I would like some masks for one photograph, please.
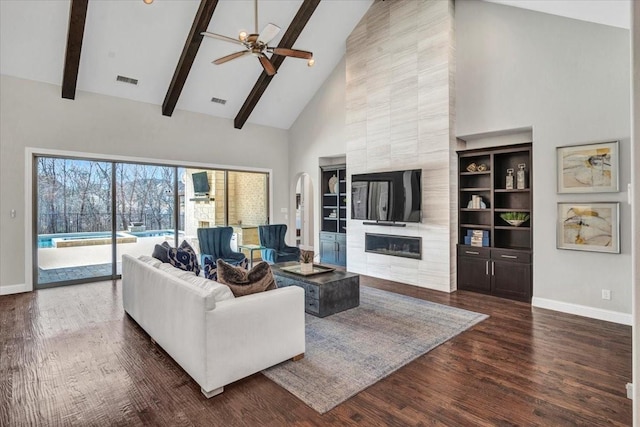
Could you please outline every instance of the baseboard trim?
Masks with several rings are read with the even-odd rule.
[[[0,295],[6,295],[26,292],[32,291],[31,290],[27,284],[15,284],[17,285],[0,286]]]
[[[536,297],[532,297],[532,307],[542,308],[596,319],[631,326],[633,321],[632,314],[623,313],[614,311],[580,305],[542,298]]]

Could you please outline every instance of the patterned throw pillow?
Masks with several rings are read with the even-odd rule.
[[[177,268],[187,271],[192,271],[196,275],[200,275],[200,266],[197,259],[197,255],[195,251],[186,241],[183,241],[179,248],[170,248],[167,252],[170,264]]]
[[[269,264],[265,262],[261,262],[257,264],[249,271],[240,266],[233,266],[218,258],[217,263],[217,281],[228,286],[236,297],[252,294],[277,288],[274,277]]]
[[[168,250],[172,248],[171,247],[166,241],[161,244],[162,245],[156,244],[155,246],[152,255],[152,257],[157,259],[163,262],[164,263],[169,263]]]
[[[205,255],[202,267],[204,271],[204,276],[208,279],[212,280],[217,281],[217,263],[210,255]],[[235,266],[248,270],[248,259],[244,258]]]
[[[205,256],[204,259],[203,264],[204,274],[207,279],[217,281],[217,263],[209,256]]]

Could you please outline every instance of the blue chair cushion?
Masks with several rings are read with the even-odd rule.
[[[276,252],[276,256],[277,262],[295,261],[299,261],[299,254],[295,252]]]

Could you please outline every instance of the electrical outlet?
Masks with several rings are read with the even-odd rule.
[[[633,384],[631,383],[627,383],[626,386],[627,398],[629,399],[633,399]]]
[[[606,289],[603,289],[602,292],[602,299],[607,300],[611,300],[611,291]]]

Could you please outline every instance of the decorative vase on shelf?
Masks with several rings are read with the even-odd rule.
[[[525,170],[526,164],[522,163],[518,165],[518,170],[516,173],[516,188],[519,189],[525,189],[526,187],[526,181]]]
[[[508,171],[507,172],[505,186],[506,189],[513,189],[514,187],[514,179],[513,172],[514,174],[514,169],[510,168],[506,170]]]
[[[328,187],[329,193],[336,193],[336,187],[338,184],[338,179],[336,175],[334,175],[329,179],[328,183]]]

